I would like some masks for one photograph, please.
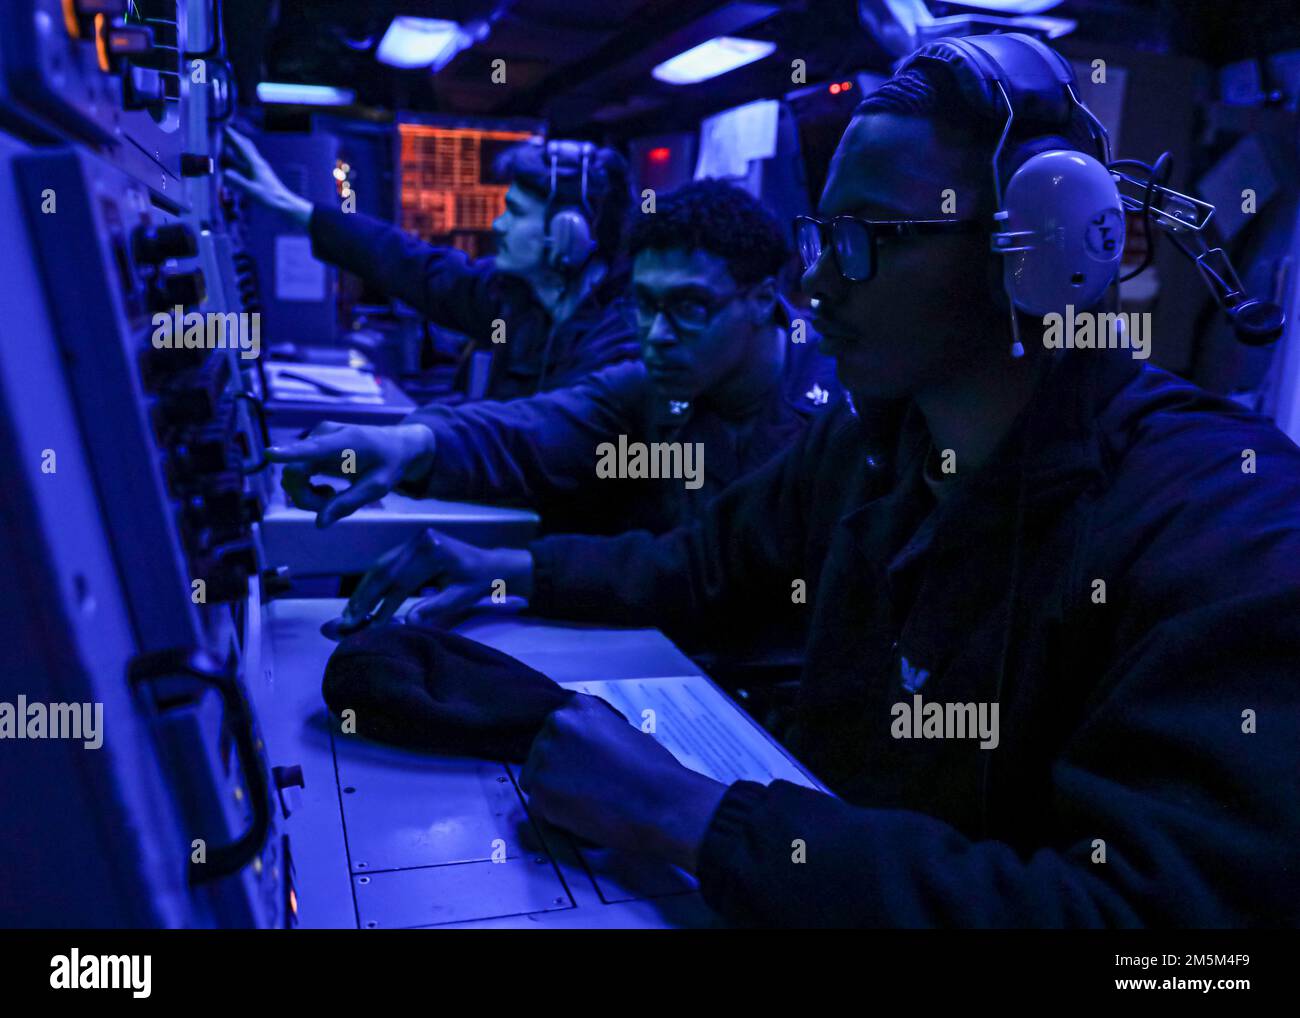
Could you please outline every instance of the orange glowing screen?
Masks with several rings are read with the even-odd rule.
[[[484,183],[486,150],[500,151],[501,143],[525,142],[532,136],[526,132],[451,128],[399,123],[401,178],[401,227],[424,238],[445,238],[456,233],[452,240],[473,256],[480,254],[468,232],[486,233],[504,209],[506,184]]]

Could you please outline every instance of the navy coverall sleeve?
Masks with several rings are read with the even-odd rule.
[[[1041,821],[1050,834],[1040,849],[1022,855],[1003,842],[971,840],[943,822],[912,811],[861,808],[786,782],[733,784],[705,835],[698,873],[705,900],[735,922],[800,926],[1181,926],[1293,925],[1300,921],[1300,863],[1294,847],[1300,837],[1300,741],[1296,737],[1300,692],[1294,676],[1300,645],[1294,621],[1300,614],[1300,594],[1239,596],[1169,618],[1120,656],[1094,693],[1083,720],[1050,769],[1052,812]],[[792,862],[796,838],[805,844],[806,862]]]
[[[408,415],[405,422],[429,425],[435,436],[434,466],[428,476],[402,489],[417,496],[534,503],[553,495],[579,490],[595,479],[596,447],[602,442],[615,440],[619,434],[639,432],[645,389],[645,368],[638,362],[610,366],[577,386],[505,402],[479,402],[452,407],[428,406]]]
[[[544,381],[549,390],[572,386],[592,377],[598,372],[612,365],[634,362],[639,372],[644,370],[641,364],[641,345],[635,333],[627,323],[626,302],[616,298],[606,309],[600,322],[583,333],[580,342],[567,344]]]
[[[314,206],[308,227],[314,256],[347,269],[382,291],[398,297],[441,326],[472,336],[488,335],[494,319],[503,317],[498,278],[490,260],[471,261],[458,249],[432,246],[391,225],[361,214],[350,214],[319,204]]]
[[[809,438],[822,432],[816,429],[788,451],[722,491],[696,520],[659,536],[640,529],[612,537],[561,535],[543,538],[529,545],[534,561],[534,592],[529,604],[534,612],[574,619],[661,627],[675,637],[687,638],[712,626],[730,625],[725,617],[742,605],[752,619],[766,604],[790,604],[790,577],[798,572],[792,564],[805,561],[806,499],[807,482],[800,469],[805,459],[816,462]]]

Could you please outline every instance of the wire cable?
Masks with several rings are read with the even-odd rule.
[[[1134,167],[1146,173],[1146,180],[1141,211],[1142,221],[1147,243],[1146,251],[1139,266],[1118,279],[1116,283],[1123,283],[1137,276],[1149,268],[1154,258],[1155,238],[1152,228],[1150,213],[1151,204],[1156,188],[1166,186],[1172,171],[1172,158],[1170,152],[1164,152],[1157,159],[1153,166],[1136,159],[1120,159],[1112,162],[1106,167],[1111,170],[1124,167]]]

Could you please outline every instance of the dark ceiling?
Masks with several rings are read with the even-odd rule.
[[[224,17],[238,76],[246,91],[259,80],[329,84],[356,89],[360,103],[380,109],[472,115],[548,117],[557,130],[593,135],[629,135],[669,128],[757,96],[782,94],[790,89],[790,60],[804,58],[810,83],[860,68],[886,69],[890,58],[859,28],[855,0],[772,0],[768,3],[736,3],[723,0],[358,0],[224,0]],[[1079,21],[1073,38],[1191,56],[1213,65],[1300,46],[1296,0],[1068,0],[1050,13]],[[397,70],[378,63],[373,50],[393,17],[400,14],[445,18],[464,23],[497,15],[488,38],[461,53],[436,77],[423,70]],[[699,85],[681,87],[659,84],[648,73],[655,64],[707,38],[727,33],[776,41],[779,49],[772,57]],[[491,82],[492,60],[506,60],[506,84]],[[934,14],[960,12],[960,5],[931,2]]]

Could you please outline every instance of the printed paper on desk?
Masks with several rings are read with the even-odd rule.
[[[810,788],[819,788],[738,708],[703,675],[605,681],[561,682],[564,687],[600,697],[618,709],[635,727],[642,728],[649,716],[643,712],[653,711],[654,735],[684,766],[728,784],[743,779],[766,784],[779,779]]]
[[[312,255],[310,238],[296,235],[278,235],[275,240],[275,293],[277,299],[287,301],[322,301],[326,294],[326,269],[324,264]]]
[[[279,400],[298,400],[318,402],[341,402],[377,405],[384,402],[381,387],[373,374],[345,366],[301,364],[293,362],[270,362],[266,365],[272,396]]]

